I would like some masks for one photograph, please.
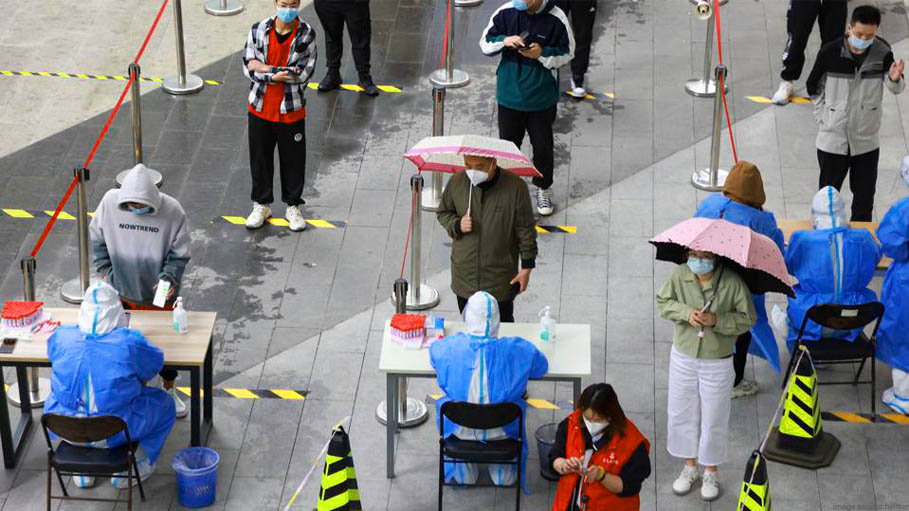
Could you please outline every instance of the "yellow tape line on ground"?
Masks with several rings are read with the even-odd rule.
[[[746,100],[747,99],[753,102],[765,104],[772,104],[773,102],[771,98],[760,96],[746,96]],[[811,99],[807,97],[795,96],[790,98],[790,103],[801,104],[812,104]]]
[[[213,397],[222,398],[245,399],[271,399],[294,400],[305,400],[309,391],[300,390],[278,389],[255,389],[233,388],[215,388],[213,391]],[[191,387],[175,387],[182,393],[187,396],[191,396]]]
[[[15,71],[9,70],[0,70],[0,75],[11,76],[44,77],[51,77],[105,81],[129,81],[128,76],[118,75],[99,75],[79,73],[51,72]],[[140,81],[145,82],[150,82],[161,83],[165,79],[154,77],[140,77]],[[206,84],[216,86],[223,83],[215,80],[203,80]]]
[[[606,100],[606,101],[615,99],[615,94],[610,92],[604,93],[591,92],[587,92],[585,96],[581,97],[576,96],[570,91],[563,91],[563,94],[575,100]]]
[[[402,93],[403,91],[402,87],[391,85],[377,85],[376,87],[380,90],[387,93]],[[364,92],[363,88],[356,84],[341,84],[339,89],[356,92]],[[309,89],[318,90],[318,84],[314,82],[309,82],[307,85]]]

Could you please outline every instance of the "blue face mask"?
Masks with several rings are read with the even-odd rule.
[[[690,270],[694,273],[700,275],[711,273],[714,269],[714,260],[710,259],[691,257],[689,257],[687,263]]]
[[[153,208],[148,206],[141,208],[131,209],[132,212],[138,215],[144,215],[148,213],[152,212]]]
[[[873,38],[868,40],[861,39],[857,37],[853,36],[849,36],[849,41],[852,47],[857,50],[864,51],[873,44],[874,40]]]
[[[528,9],[528,5],[526,1],[527,0],[513,0],[512,2],[515,9],[519,11],[525,11]]]
[[[286,23],[290,23],[299,16],[299,8],[278,7],[277,10],[277,15],[279,19]]]

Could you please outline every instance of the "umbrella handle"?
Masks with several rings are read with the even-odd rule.
[[[470,217],[471,208],[472,204],[472,198],[473,186],[471,183],[469,190],[469,194],[467,211],[466,216]]]

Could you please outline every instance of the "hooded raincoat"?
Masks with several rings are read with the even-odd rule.
[[[803,320],[808,310],[814,305],[828,303],[855,305],[878,300],[875,293],[868,288],[881,257],[880,247],[867,229],[850,229],[845,220],[845,204],[837,191],[829,186],[822,189],[815,195],[812,206],[815,229],[811,231],[797,231],[791,235],[785,259],[790,273],[797,278],[798,284],[794,287],[796,298],[789,298],[787,312],[789,329],[787,343],[789,350],[793,350]],[[808,323],[802,340],[813,341],[825,337],[835,337],[852,342],[861,332],[824,331],[820,325]]]
[[[120,189],[109,190],[102,199],[90,224],[90,235],[94,258],[94,267],[97,272],[106,276],[107,280],[123,298],[137,304],[151,305],[154,297],[154,288],[160,279],[168,279],[179,295],[179,288],[185,268],[190,259],[190,240],[185,212],[176,199],[158,190],[144,165],[138,164],[129,172]],[[128,209],[127,202],[142,204],[151,209],[148,213],[138,214]]]
[[[45,412],[71,416],[114,415],[126,421],[132,441],[138,442],[152,464],[157,460],[175,420],[175,411],[173,399],[163,390],[141,385],[156,376],[163,366],[163,351],[149,343],[140,332],[117,326],[123,324],[123,312],[117,292],[105,282],[95,282],[87,291],[81,306],[79,326],[60,327],[48,340],[48,357],[52,366],[51,391],[45,406]],[[125,442],[123,434],[107,439],[101,447],[117,447]]]
[[[471,296],[464,310],[464,317],[468,333],[461,332],[437,341],[430,346],[430,360],[437,373],[438,383],[445,395],[437,401],[437,411],[446,402],[452,400],[483,404],[511,402],[519,405],[526,411],[526,403],[522,398],[529,379],[542,377],[548,370],[548,362],[543,353],[528,341],[520,338],[498,338],[499,313],[496,299],[486,292],[478,292]],[[519,424],[515,423],[500,430],[474,430],[459,427],[446,420],[445,427],[446,437],[455,434],[458,438],[482,441],[519,437]],[[445,463],[445,480],[453,479],[461,484],[474,484],[479,474],[476,465]],[[515,467],[506,465],[490,465],[490,476],[497,485],[512,485],[516,477]],[[521,466],[526,466],[528,444],[525,433]]]

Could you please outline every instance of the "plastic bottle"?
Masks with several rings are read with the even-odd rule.
[[[179,334],[184,334],[188,332],[188,326],[187,313],[183,306],[182,297],[178,297],[175,303],[175,307],[173,311],[173,329]]]
[[[551,306],[545,306],[539,314],[540,322],[540,339],[545,344],[550,344],[555,342],[556,336],[556,320],[551,315]]]

